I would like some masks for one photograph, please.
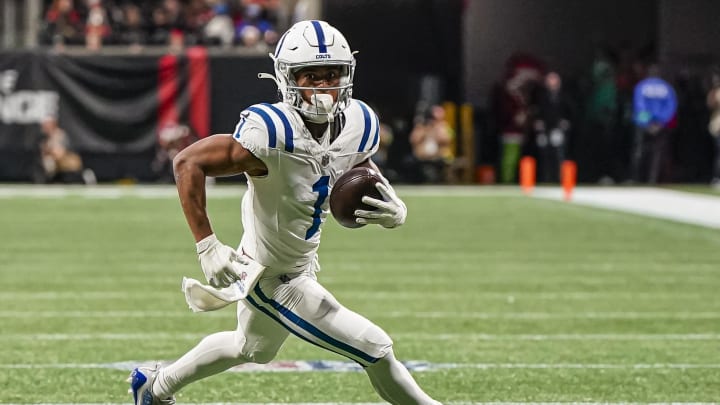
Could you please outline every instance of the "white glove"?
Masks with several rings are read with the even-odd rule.
[[[407,214],[407,209],[405,204],[396,194],[393,188],[388,184],[381,182],[377,182],[375,186],[382,196],[384,200],[380,200],[367,196],[362,196],[362,202],[366,204],[378,208],[375,210],[355,210],[356,222],[359,224],[378,224],[386,228],[393,228],[402,225],[405,221]]]
[[[248,260],[231,247],[221,243],[213,233],[196,244],[198,256],[202,270],[208,283],[215,288],[222,288],[230,286],[234,282],[240,278],[235,270],[236,264],[248,265]]]

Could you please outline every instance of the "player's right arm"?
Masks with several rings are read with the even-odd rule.
[[[212,229],[206,211],[206,197],[205,184],[206,176],[217,177],[235,175],[245,172],[253,176],[267,174],[267,169],[265,164],[232,138],[229,134],[217,134],[198,141],[181,151],[173,160],[174,175],[182,208],[191,231],[197,242],[212,234]]]
[[[215,287],[226,287],[236,280],[235,263],[247,264],[246,260],[232,248],[221,243],[214,234],[206,210],[206,191],[205,184],[206,176],[218,177],[239,174],[244,172],[250,175],[262,175],[268,172],[265,164],[228,134],[217,134],[201,140],[187,147],[173,159],[174,174],[179,197],[184,214],[196,242],[197,251],[201,266],[208,282]]]

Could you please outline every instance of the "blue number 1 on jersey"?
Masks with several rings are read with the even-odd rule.
[[[322,206],[328,195],[329,176],[322,176],[319,180],[312,185],[312,190],[318,193],[318,197],[314,204],[314,212],[312,216],[313,220],[312,225],[307,231],[305,236],[305,240],[310,239],[319,229],[321,222],[320,215],[322,211]]]

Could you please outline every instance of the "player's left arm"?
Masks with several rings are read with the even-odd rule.
[[[375,186],[382,196],[382,200],[367,196],[362,197],[363,203],[375,207],[375,210],[355,210],[356,223],[363,224],[378,224],[386,228],[394,228],[404,224],[407,214],[407,208],[404,202],[399,198],[387,179],[383,176],[380,170],[374,162],[369,158],[355,166],[358,167],[367,167],[376,171],[382,178],[383,182],[377,182]]]

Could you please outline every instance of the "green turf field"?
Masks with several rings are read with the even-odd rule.
[[[410,215],[406,226],[390,231],[377,228],[343,229],[330,219],[323,231],[320,279],[344,304],[378,323],[394,337],[396,355],[403,360],[424,361],[444,368],[413,373],[425,390],[444,403],[505,402],[712,402],[720,399],[720,231],[501,192],[477,196],[405,196]],[[233,309],[197,315],[188,310],[179,288],[182,275],[202,278],[191,238],[175,196],[162,197],[87,198],[79,196],[59,198],[0,197],[0,403],[130,403],[125,381],[128,371],[107,368],[109,363],[175,359],[209,332],[234,329]],[[183,403],[296,403],[379,402],[363,372],[228,372],[190,385],[177,398]],[[216,197],[208,203],[220,239],[234,245],[241,235],[238,197]],[[291,336],[279,355],[278,360],[344,360]]]
[[[708,194],[713,195],[720,196],[720,187],[716,186],[700,185],[669,185],[664,187],[666,188],[673,189],[681,191],[703,194]]]

